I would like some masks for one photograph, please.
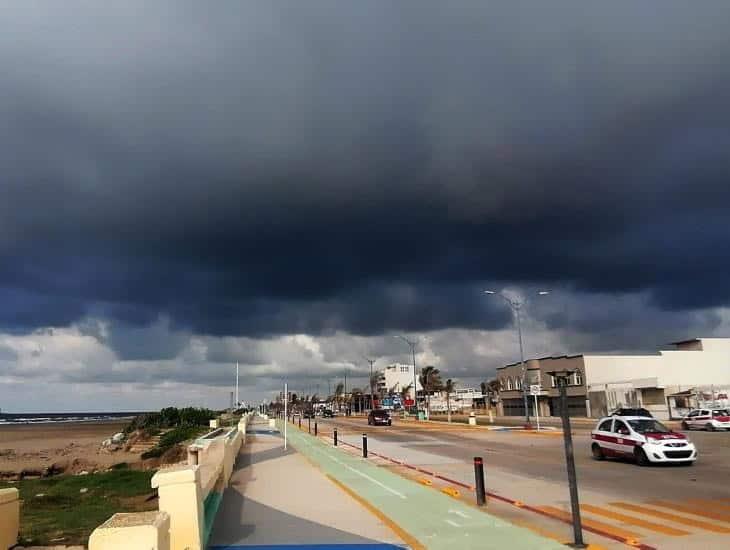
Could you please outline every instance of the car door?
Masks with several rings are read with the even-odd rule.
[[[700,412],[699,410],[692,410],[687,416],[685,420],[685,421],[687,425],[690,429],[697,427],[696,426],[695,422],[697,417]]]
[[[615,419],[613,429],[615,441],[615,448],[617,453],[624,456],[633,456],[634,448],[635,443],[631,436],[631,430],[624,420],[620,419]]]
[[[695,423],[696,427],[700,429],[704,429],[705,425],[711,422],[711,411],[707,409],[701,409],[695,419]]]
[[[606,456],[614,456],[616,455],[614,435],[612,431],[613,418],[609,418],[600,423],[596,429],[593,438],[599,445]]]

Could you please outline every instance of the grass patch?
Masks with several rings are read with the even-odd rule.
[[[157,499],[146,501],[146,497],[154,494],[149,483],[154,471],[139,471],[123,469],[113,471],[82,476],[60,476],[44,479],[25,480],[12,484],[0,484],[0,487],[15,487],[19,489],[22,501],[21,512],[20,541],[21,545],[86,544],[92,531],[116,512],[131,512],[157,509]],[[88,489],[84,494],[81,489]]]
[[[144,459],[162,456],[166,451],[175,445],[191,439],[193,439],[208,432],[211,428],[200,426],[180,426],[169,431],[162,435],[157,446],[142,454],[140,458]]]

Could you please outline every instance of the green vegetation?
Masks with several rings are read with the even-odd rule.
[[[195,426],[185,425],[173,429],[162,435],[157,446],[142,454],[140,458],[144,459],[162,456],[167,450],[174,446],[187,440],[195,438],[207,432],[209,428],[202,426]]]
[[[163,408],[159,413],[149,413],[135,417],[125,429],[125,433],[130,433],[136,430],[144,430],[151,434],[159,433],[159,429],[183,426],[207,426],[209,421],[217,416],[216,412],[203,408],[188,407],[179,409],[174,407]]]
[[[137,471],[126,469],[120,469],[109,472],[77,476],[60,476],[43,479],[25,480],[12,484],[0,484],[0,487],[17,487],[22,500],[20,542],[23,546],[59,544],[86,544],[91,532],[115,513],[153,510],[157,508],[157,501],[149,483],[154,471]]]

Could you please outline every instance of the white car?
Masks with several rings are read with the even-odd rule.
[[[698,454],[694,445],[684,434],[671,431],[660,422],[652,418],[629,416],[624,417],[607,417],[600,420],[591,434],[592,439],[591,446],[592,455],[597,460],[602,460],[607,457],[624,457],[633,458],[637,464],[643,466],[653,463],[678,463],[690,466],[697,458]]]
[[[682,427],[684,430],[697,429],[704,429],[710,431],[721,430],[730,430],[730,413],[725,409],[694,409],[682,420]]]

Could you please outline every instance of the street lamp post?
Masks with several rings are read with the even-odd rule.
[[[561,416],[568,479],[571,505],[573,530],[574,534],[574,542],[571,546],[574,548],[586,548],[583,538],[576,473],[575,468],[574,453],[567,401],[567,391],[568,379],[577,371],[571,370],[564,370],[562,371],[554,371],[546,373],[554,377],[559,388]]]
[[[409,345],[411,352],[412,356],[413,368],[413,379],[414,401],[415,410],[416,416],[416,420],[418,420],[417,386],[416,369],[415,348],[418,342],[414,340],[413,341],[401,335],[394,335],[394,337],[402,340]]]
[[[364,357],[367,362],[369,363],[370,367],[370,377],[369,381],[370,389],[370,405],[371,411],[374,407],[374,400],[373,377],[373,366],[376,360],[368,358],[369,357]]]
[[[510,298],[503,293],[485,289],[484,293],[490,295],[498,295],[510,306],[516,319],[520,352],[520,358],[522,373],[522,389],[525,412],[525,417],[526,423],[530,423],[527,375],[527,370],[524,355],[524,349],[521,322],[521,311],[523,303],[518,300]],[[549,294],[551,291],[538,291],[538,295],[543,296]]]

